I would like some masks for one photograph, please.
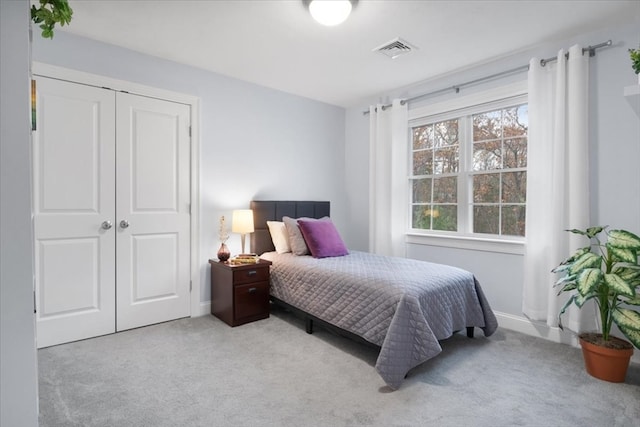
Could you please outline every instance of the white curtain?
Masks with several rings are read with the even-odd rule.
[[[406,214],[407,174],[408,120],[407,105],[398,99],[393,101],[392,106],[384,108],[381,104],[370,107],[370,158],[369,227],[369,251],[375,253],[394,256],[405,256],[404,236],[406,228]]]
[[[570,47],[567,61],[565,50],[560,50],[557,61],[542,66],[537,58],[531,59],[529,71],[529,126],[526,223],[526,246],[524,266],[523,313],[531,319],[545,322],[550,326],[558,326],[558,313],[567,297],[557,295],[558,289],[553,287],[556,278],[550,271],[574,251],[587,244],[586,238],[563,231],[572,228],[584,229],[595,224],[590,224],[588,129],[588,56],[583,55],[581,46]],[[563,315],[563,325],[576,332],[593,327],[593,316],[585,314],[573,307]]]

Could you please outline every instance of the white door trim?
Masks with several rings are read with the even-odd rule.
[[[199,126],[200,111],[199,107],[200,99],[196,96],[180,93],[116,79],[34,61],[32,65],[32,74],[36,75],[104,88],[186,104],[191,107],[191,170],[190,174],[191,182],[191,247],[190,276],[192,285],[191,296],[191,317],[208,314],[208,311],[204,312],[200,299],[201,292],[200,279],[200,214],[200,190],[199,179],[200,149]]]

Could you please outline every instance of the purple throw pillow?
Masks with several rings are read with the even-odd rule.
[[[349,253],[337,230],[331,220],[319,221],[312,221],[299,219],[298,224],[307,245],[313,257],[319,258],[343,256]]]

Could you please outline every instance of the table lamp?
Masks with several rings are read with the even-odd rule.
[[[245,209],[241,210],[234,210],[232,216],[232,232],[241,234],[241,241],[242,253],[245,254],[245,238],[246,234],[254,232],[254,228],[253,213],[251,209]]]

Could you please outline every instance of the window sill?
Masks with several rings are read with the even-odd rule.
[[[407,233],[404,241],[408,244],[435,246],[480,251],[520,255],[524,255],[525,243],[524,238],[506,239],[499,239],[486,237],[453,235],[442,234],[442,235],[429,234]]]

